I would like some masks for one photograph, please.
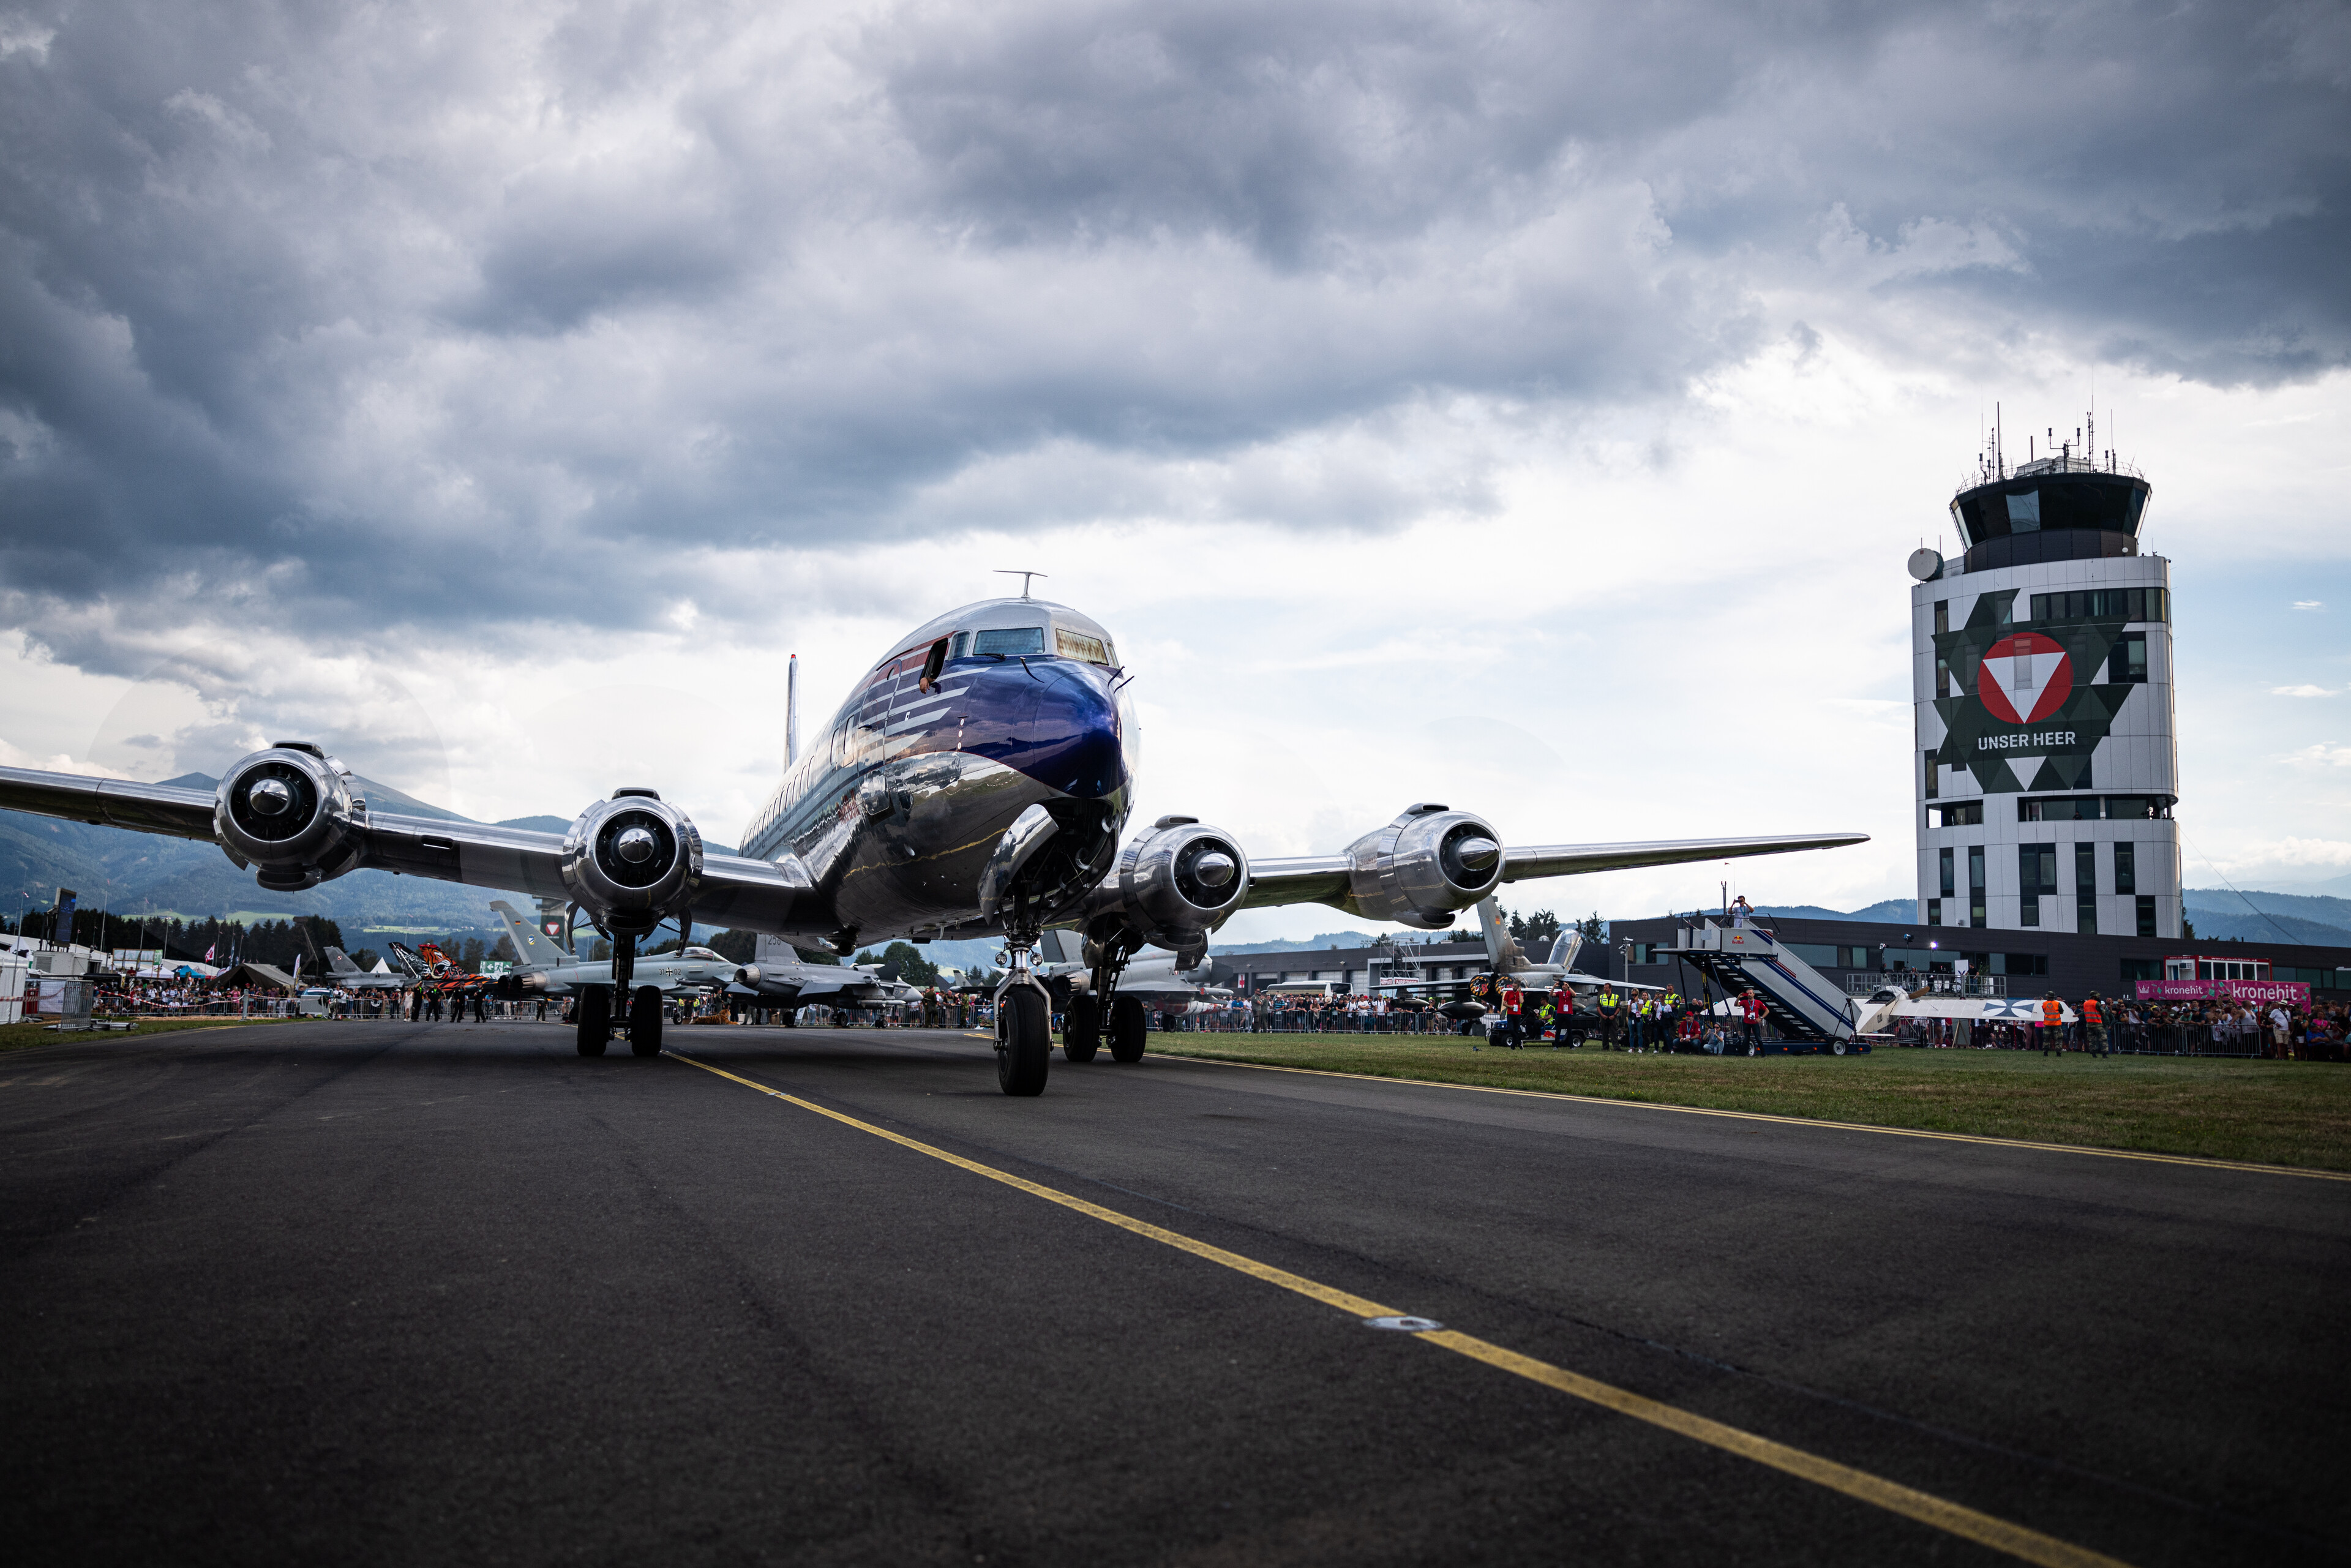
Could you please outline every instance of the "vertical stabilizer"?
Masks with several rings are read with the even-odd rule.
[[[505,901],[491,901],[490,906],[504,921],[519,959],[519,967],[525,969],[542,969],[558,967],[575,961],[570,955],[564,952],[531,921],[526,919]]]
[[[1478,903],[1477,907],[1489,965],[1498,972],[1513,972],[1528,967],[1525,955],[1502,921],[1497,898],[1490,895]]]
[[[329,945],[324,950],[329,971],[337,976],[355,975],[362,972],[341,948]]]
[[[796,764],[799,748],[799,737],[797,653],[790,655],[788,663],[786,728],[787,770]]]

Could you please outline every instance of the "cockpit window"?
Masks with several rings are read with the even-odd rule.
[[[982,631],[974,633],[973,652],[975,655],[1011,656],[1042,654],[1045,651],[1044,630],[1040,626]]]
[[[1055,630],[1057,653],[1063,657],[1107,666],[1111,661],[1103,640],[1058,625]]]
[[[969,643],[969,633],[957,632],[951,638],[948,656],[952,659],[959,659],[966,656]]]
[[[684,948],[681,956],[690,959],[707,961],[726,962],[721,955],[709,948],[697,946]]]

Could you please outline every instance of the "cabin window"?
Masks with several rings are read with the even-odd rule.
[[[1063,627],[1055,627],[1056,651],[1060,656],[1102,665],[1109,665],[1110,660],[1104,642],[1101,639]]]
[[[973,653],[977,655],[1003,657],[1042,654],[1045,650],[1044,630],[1041,626],[979,631],[974,635]]]

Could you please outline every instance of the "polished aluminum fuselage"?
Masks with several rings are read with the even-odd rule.
[[[1132,705],[1120,697],[1123,673],[1102,664],[1048,653],[1014,657],[971,655],[948,660],[928,684],[922,677],[932,646],[952,615],[915,634],[900,652],[873,667],[810,744],[744,836],[743,855],[762,862],[794,856],[812,881],[813,904],[830,908],[845,942],[985,931],[977,894],[982,873],[1007,830],[1029,807],[1094,812],[1113,844],[1123,831],[1132,803],[1136,737]],[[1004,619],[1007,605],[1032,604],[1036,620],[1074,621],[1074,613],[1037,601],[970,607]]]

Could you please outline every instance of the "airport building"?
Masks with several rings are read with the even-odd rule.
[[[1916,921],[1906,925],[1777,917],[1763,921],[1795,955],[1855,994],[1866,994],[1889,971],[1966,973],[1991,994],[2134,997],[2216,982],[2301,985],[2327,1000],[2351,997],[2351,947],[2200,939],[2183,935],[2169,561],[2139,549],[2152,493],[2147,477],[2097,450],[2088,420],[2073,439],[2052,428],[2047,455],[2032,437],[2024,464],[2010,466],[1997,434],[1950,504],[1961,553],[1920,549],[1911,556],[1917,858]],[[1697,977],[1668,956],[1690,923],[1688,915],[1613,923],[1610,972],[1618,978],[1687,988]]]
[[[1996,437],[1949,507],[1963,550],[1950,559],[1926,549],[1911,557],[1918,923],[1921,926],[2175,939],[2182,933],[2181,863],[2173,811],[2178,796],[2169,561],[2138,548],[2152,491],[2145,476],[2052,429],[2055,450],[2011,468]],[[1988,937],[1964,946],[1997,948]]]

